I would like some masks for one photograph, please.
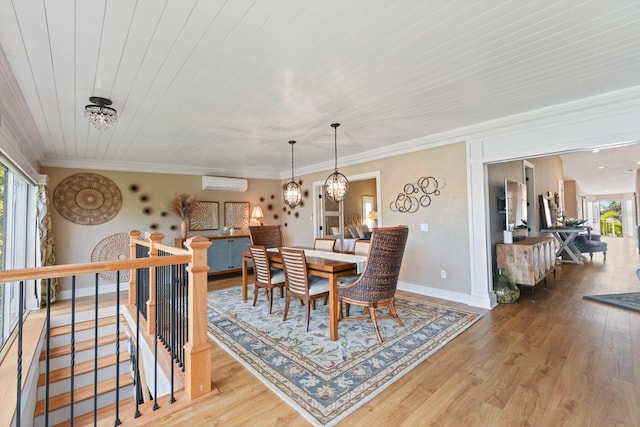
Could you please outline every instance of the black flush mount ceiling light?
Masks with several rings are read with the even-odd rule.
[[[291,146],[291,158],[292,170],[291,181],[284,187],[283,192],[284,203],[294,209],[300,202],[302,197],[302,192],[300,186],[295,182],[294,175],[294,156],[293,154],[295,141],[288,141]]]
[[[105,130],[109,129],[116,124],[118,119],[117,112],[114,108],[109,107],[112,103],[112,101],[108,99],[100,97],[93,96],[89,98],[91,104],[86,105],[84,111],[85,116],[97,130]]]
[[[344,175],[338,172],[337,163],[337,127],[341,125],[338,123],[334,123],[330,125],[334,128],[334,140],[335,162],[335,168],[333,173],[325,180],[325,192],[328,198],[334,202],[338,203],[343,201],[347,197],[349,190],[349,181]]]

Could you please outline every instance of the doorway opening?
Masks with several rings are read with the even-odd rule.
[[[623,237],[622,208],[621,200],[601,200],[598,204],[599,221],[600,231],[603,236],[614,237]]]

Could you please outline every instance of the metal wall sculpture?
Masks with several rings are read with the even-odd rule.
[[[440,196],[440,188],[444,188],[444,179],[440,177],[440,181],[434,177],[420,177],[416,183],[407,183],[403,188],[403,192],[398,194],[395,200],[390,203],[390,208],[392,212],[409,213],[415,213],[421,207],[428,207],[432,201],[432,196]]]

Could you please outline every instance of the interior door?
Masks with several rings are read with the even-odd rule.
[[[343,217],[344,214],[341,203],[335,203],[326,197],[324,190],[324,185],[319,185],[316,191],[318,199],[317,208],[317,217],[321,219],[318,223],[318,227],[315,234],[315,237],[324,237],[334,235],[332,228],[337,227],[340,231],[339,235],[342,235],[344,222]]]

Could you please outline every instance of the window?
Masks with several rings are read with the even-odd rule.
[[[35,187],[5,165],[0,162],[0,224],[0,265],[3,270],[33,267],[36,259],[35,248],[35,206],[34,191]],[[0,284],[0,348],[2,347],[20,318],[19,309],[19,283]],[[32,282],[27,284],[31,290],[36,291]]]

